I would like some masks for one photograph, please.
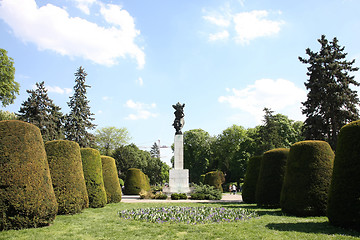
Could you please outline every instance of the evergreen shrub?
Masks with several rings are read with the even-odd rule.
[[[191,200],[221,200],[222,198],[222,193],[218,188],[217,190],[214,186],[206,185],[205,185],[201,183],[199,185],[195,184],[194,185],[194,192],[189,196],[191,196]]]
[[[55,218],[58,208],[58,206],[54,192],[45,150],[43,140],[39,128],[31,124],[16,120],[8,120],[4,121],[0,121],[0,214],[0,230],[17,229],[46,226],[50,224]]]
[[[114,158],[106,156],[101,156],[102,166],[102,170],[104,183],[107,196],[107,203],[116,203],[121,201],[122,192],[119,180],[116,166]]]
[[[54,190],[57,201],[59,205],[58,210],[58,214],[73,214],[81,212],[82,209],[89,207],[89,200],[85,182],[81,157],[80,148],[76,142],[64,140],[56,140],[52,141],[46,142],[45,147],[51,175]]]
[[[291,147],[288,158],[285,176],[281,194],[280,203],[283,212],[286,213],[298,216],[324,216],[326,212],[327,201],[333,166],[334,157],[335,155],[332,149],[328,143],[323,141],[304,141],[293,144]]]
[[[332,178],[329,193],[327,212],[327,216],[332,225],[355,229],[355,230],[360,231],[360,121],[355,121],[342,127],[338,136],[338,141],[337,145]]]
[[[161,192],[156,192],[154,198],[155,199],[160,199],[164,200],[167,199],[167,195]]]
[[[242,187],[242,197],[244,202],[249,203],[256,203],[256,188],[259,175],[260,168],[262,157],[263,156],[254,156],[249,159],[249,161],[247,167],[246,173],[243,186]]]
[[[287,158],[290,149],[278,148],[265,152],[261,161],[259,176],[256,189],[256,202],[258,206],[269,207],[280,207],[280,196],[282,188],[285,173]]]
[[[150,186],[148,177],[139,169],[135,168],[129,168],[127,171],[125,182],[125,186],[124,190],[125,194],[130,195],[135,195],[139,194],[141,190],[150,191]]]
[[[219,189],[222,193],[223,191],[222,185],[225,181],[225,177],[222,171],[216,170],[218,171],[212,171],[205,174],[205,178],[204,181],[205,185],[208,185],[213,186],[217,189]]]
[[[102,166],[100,152],[97,150],[90,148],[83,148],[79,151],[81,151],[81,155],[83,166],[84,176],[89,199],[89,206],[93,208],[97,208],[105,206],[107,202],[107,198],[105,189],[104,184],[102,172]]]

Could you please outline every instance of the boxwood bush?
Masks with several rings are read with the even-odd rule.
[[[150,186],[148,177],[139,169],[135,168],[129,168],[126,175],[124,193],[128,195],[135,195],[139,194],[141,190],[148,191],[150,191]]]
[[[223,191],[222,185],[225,181],[225,177],[222,171],[216,170],[218,171],[212,171],[205,174],[205,178],[204,181],[205,185],[215,186],[214,187],[214,188],[219,189],[222,193]]]
[[[217,190],[214,186],[206,185],[205,185],[201,183],[199,185],[195,184],[194,185],[194,192],[190,194],[191,198],[191,200],[221,200],[222,198],[222,193],[218,188]]]
[[[58,214],[73,214],[81,212],[82,209],[89,207],[89,200],[85,182],[82,164],[80,149],[79,145],[76,142],[64,140],[56,140],[54,141],[50,141],[45,144],[45,147],[55,194],[59,206],[58,210]]]
[[[244,183],[242,187],[242,197],[244,202],[249,203],[256,203],[256,188],[259,175],[260,168],[262,157],[263,156],[254,156],[249,159],[249,161],[247,166],[246,173]]]
[[[55,218],[58,208],[58,206],[54,192],[45,150],[43,140],[39,128],[31,124],[15,120],[8,120],[4,121],[0,121],[0,164],[1,168],[0,175],[0,230],[17,229],[46,226],[50,224]]]
[[[121,188],[119,180],[116,166],[114,158],[106,156],[101,156],[102,165],[102,169],[104,184],[107,196],[107,202],[110,203],[116,203],[121,201],[121,194],[122,196]]]
[[[103,180],[101,159],[99,151],[91,148],[84,148],[79,151],[81,151],[81,155],[83,166],[84,176],[86,184],[89,200],[89,206],[93,208],[104,207],[107,202],[107,198]]]
[[[304,141],[293,144],[291,147],[288,158],[285,176],[281,194],[280,204],[283,212],[298,216],[324,216],[326,213],[327,199],[331,178],[334,158],[335,154],[328,143],[323,141]]]
[[[256,202],[258,206],[271,207],[280,207],[280,196],[282,188],[285,173],[287,158],[290,149],[280,148],[266,151],[261,161],[259,176],[257,184],[256,193]]]
[[[336,149],[336,154],[334,162],[334,166],[331,184],[329,192],[327,215],[331,224],[338,226],[352,228],[360,232],[360,121],[356,121],[342,127],[338,136],[338,141]]]

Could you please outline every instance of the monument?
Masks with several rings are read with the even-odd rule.
[[[174,168],[169,170],[169,187],[171,193],[190,193],[189,182],[189,169],[183,169],[183,160],[184,162],[183,155],[183,135],[181,130],[184,125],[184,114],[183,110],[186,104],[181,104],[178,102],[177,104],[172,106],[175,110],[174,115],[175,113],[175,119],[173,125],[176,130],[174,140]]]

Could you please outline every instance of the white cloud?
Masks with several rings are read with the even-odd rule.
[[[139,77],[136,81],[136,82],[139,86],[143,86],[144,82],[143,84],[143,80],[142,77]]]
[[[102,100],[107,101],[112,99],[112,98],[107,96],[103,96],[102,99]]]
[[[44,87],[48,90],[48,92],[58,93],[59,94],[63,94],[70,95],[72,93],[72,89],[70,88],[63,88],[56,86],[48,86]]]
[[[270,20],[266,19],[269,13],[263,10],[264,11],[255,11],[239,13],[235,15],[233,19],[235,24],[235,30],[237,34],[235,38],[239,43],[244,44],[248,44],[252,40],[261,37],[269,36],[277,34],[280,30],[280,26],[284,24],[284,21],[278,21]]]
[[[156,108],[156,104],[155,103],[149,104],[147,104],[139,102],[135,102],[131,99],[126,102],[125,106],[136,111],[136,113],[134,114],[129,114],[127,118],[125,119],[132,120],[147,119],[151,117],[153,118],[157,117],[157,113],[153,113],[149,110]]]
[[[237,43],[242,44],[249,44],[253,40],[257,38],[271,36],[276,34],[280,32],[282,24],[286,23],[282,20],[273,20],[269,19],[270,12],[263,10],[257,10],[246,12],[232,13],[230,5],[222,9],[218,12],[206,13],[207,15],[203,16],[203,19],[210,23],[218,28],[217,33],[208,35],[209,41],[214,41],[226,39],[232,37]],[[275,15],[281,15],[280,11],[276,12],[271,12]],[[242,4],[244,2],[239,2]],[[232,36],[229,34],[232,33]]]
[[[306,91],[298,87],[291,81],[283,79],[271,80],[273,79],[262,79],[254,81],[256,82],[252,85],[248,85],[245,89],[226,89],[229,94],[226,96],[219,97],[218,101],[221,103],[228,103],[231,108],[238,109],[251,114],[254,118],[257,124],[260,124],[263,114],[263,108],[266,107],[270,108],[275,111],[286,115],[293,119],[298,120],[301,118],[301,109],[300,111],[301,102],[306,100]]]
[[[213,34],[209,34],[209,41],[212,41],[225,40],[229,38],[229,32],[225,30],[224,31]]]
[[[74,0],[76,3],[78,8],[83,12],[88,15],[90,14],[90,9],[89,9],[91,6],[92,5],[97,1],[95,0]]]
[[[51,50],[63,55],[71,57],[81,57],[98,64],[110,66],[117,64],[119,58],[125,58],[130,57],[136,60],[139,68],[143,67],[145,63],[145,55],[143,51],[135,42],[136,38],[140,35],[140,31],[135,28],[134,19],[127,11],[116,5],[112,4],[100,4],[100,14],[110,26],[104,27],[79,17],[70,17],[66,10],[51,4],[40,7],[39,8],[34,0],[2,0],[0,7],[0,17],[9,25],[16,36],[26,42],[35,43],[40,50]],[[79,5],[89,6],[93,1],[77,1]]]

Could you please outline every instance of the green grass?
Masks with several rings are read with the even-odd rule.
[[[360,239],[360,233],[353,231],[330,226],[326,217],[312,217],[304,218],[285,216],[281,213],[280,209],[262,209],[250,204],[238,204],[234,203],[222,204],[180,203],[154,203],[119,203],[106,205],[104,208],[92,209],[86,209],[80,214],[75,215],[57,216],[55,221],[51,226],[35,229],[13,230],[0,232],[0,239],[48,239],[52,240],[57,239],[129,239],[133,240],[140,239],[189,239],[193,240],[198,239],[308,239]],[[256,211],[260,217],[241,222],[214,224],[202,224],[196,225],[161,223],[152,223],[120,219],[117,214],[119,210],[138,208],[156,207],[165,206],[203,206],[203,205],[215,207],[236,208],[244,208]]]

